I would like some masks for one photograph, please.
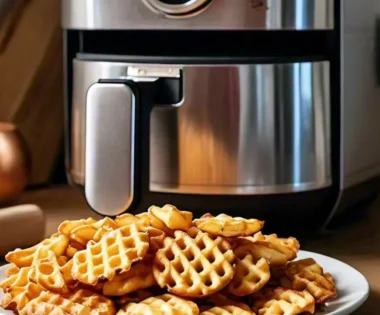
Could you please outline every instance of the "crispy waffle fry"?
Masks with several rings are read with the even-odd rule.
[[[192,213],[187,211],[181,211],[173,205],[166,204],[162,208],[155,206],[151,206],[148,210],[149,215],[156,218],[162,222],[166,227],[172,230],[181,230],[186,231],[191,227],[192,223]]]
[[[49,291],[56,293],[63,294],[68,293],[68,287],[67,287],[63,276],[60,270],[60,266],[59,265],[56,257],[53,251],[48,251],[48,257],[37,260],[36,264],[35,273],[35,281],[42,287]]]
[[[207,296],[225,287],[233,277],[234,271],[232,264],[234,263],[235,257],[229,245],[226,241],[219,237],[213,240],[205,233],[200,232],[194,238],[181,231],[175,231],[175,239],[169,237],[165,238],[164,247],[156,252],[153,269],[154,276],[158,284],[162,287],[167,287],[169,291],[180,296],[197,297]]]
[[[145,255],[149,246],[149,238],[147,233],[143,232],[139,232],[135,223],[127,226],[119,228],[108,233],[97,243],[92,243],[87,246],[86,250],[77,252],[73,258],[73,265],[72,274],[74,278],[86,284],[95,285],[99,279],[105,279],[112,280],[118,272],[122,273],[128,271],[133,263],[142,259]]]
[[[131,314],[129,315],[136,314],[134,315],[141,314],[147,315],[149,314],[156,315],[160,314],[164,315],[168,314],[179,315],[198,315],[199,311],[198,306],[193,302],[178,297],[170,294],[164,294],[159,296],[153,297],[146,299],[137,304],[135,303],[130,303],[123,307],[117,314],[120,315]]]
[[[211,304],[213,306],[209,306],[206,308],[209,308],[215,306],[226,306],[230,305],[235,306],[246,311],[251,311],[250,307],[244,303],[240,301],[240,299],[239,298],[235,296],[231,296],[231,295],[228,297],[218,292],[208,297],[207,296],[206,302],[207,300],[207,304]]]
[[[69,242],[69,238],[63,234],[55,233],[51,237],[44,240],[38,244],[30,248],[24,249],[17,249],[13,251],[8,253],[5,257],[6,261],[13,263],[19,268],[31,266],[35,260],[42,258],[46,258],[49,250],[52,250],[56,256],[60,256],[64,254],[67,248]],[[38,255],[35,254],[38,249]]]
[[[152,267],[152,263],[148,261],[143,260],[132,266],[130,270],[124,273],[117,275],[110,281],[105,281],[103,288],[103,295],[108,296],[122,296],[138,290],[147,288],[155,285],[156,284],[155,280],[153,276]]]
[[[102,236],[113,230],[119,228],[119,225],[113,220],[107,217],[103,219],[91,224],[86,224],[78,226],[71,230],[70,237],[74,240],[83,245],[87,245],[90,240],[97,242],[102,238]]]
[[[20,268],[19,272],[9,277],[0,283],[0,288],[5,292],[14,287],[21,287],[25,286],[29,283],[29,279],[34,277],[35,271],[34,265],[30,267],[26,267]]]
[[[44,291],[39,295],[39,296],[35,298],[28,302],[25,306],[19,313],[21,315],[37,315],[56,314],[65,315],[69,314],[82,315],[91,315],[91,309],[87,306],[76,303],[66,298],[61,297],[60,295]]]
[[[122,296],[114,298],[115,303],[120,306],[123,306],[129,303],[138,303],[144,300],[158,294],[154,294],[150,291],[145,289],[140,289],[142,290],[135,291],[129,294]]]
[[[254,234],[259,231],[263,228],[264,222],[254,219],[246,219],[238,217],[233,217],[223,214],[221,214],[215,217],[210,214],[205,214],[199,219],[194,220],[195,226],[202,231],[212,234],[220,236],[228,237],[245,236],[249,236]]]
[[[136,215],[136,216],[129,213],[125,213],[125,214],[120,215],[115,218],[115,222],[121,227],[124,226],[131,224],[137,224],[141,226],[142,227],[149,227],[150,225],[150,221],[149,216],[147,213],[143,213]]]
[[[252,311],[248,311],[233,305],[226,305],[224,306],[216,306],[209,309],[200,313],[199,315],[256,315]]]
[[[154,256],[158,249],[162,248],[165,240],[166,236],[165,232],[159,229],[153,227],[149,227],[144,230],[148,232],[149,238],[149,246],[148,253]]]
[[[252,309],[260,315],[265,315],[282,314],[293,315],[300,314],[305,312],[314,313],[315,307],[315,302],[313,297],[306,291],[297,291],[281,288],[266,288],[261,291],[256,293],[251,296],[252,304]]]
[[[30,281],[27,285],[13,288],[8,292],[5,295],[1,305],[5,309],[11,310],[16,314],[25,307],[26,304],[31,300],[39,296],[43,290],[41,286]]]
[[[234,251],[235,255],[241,256],[248,253],[253,256],[254,260],[258,260],[261,258],[266,258],[271,265],[286,265],[288,260],[286,255],[270,247],[270,244],[263,242],[255,242],[257,243],[252,243],[239,246]]]
[[[66,220],[61,223],[58,228],[58,230],[59,232],[68,236],[71,234],[72,230],[80,226],[90,225],[96,223],[96,220],[92,218],[87,218],[89,219],[71,220]]]
[[[69,245],[66,251],[66,255],[68,258],[72,258],[78,250],[77,248],[73,247],[70,245]],[[84,249],[83,247],[82,251]]]
[[[90,312],[91,315],[112,315],[116,314],[116,309],[114,303],[109,299],[99,294],[86,290],[80,289],[73,294],[69,299],[73,302],[89,307],[91,311]]]
[[[77,280],[74,279],[72,275],[73,261],[72,259],[60,268],[60,271],[64,280],[65,284],[70,288],[74,287],[77,283]]]
[[[337,297],[337,293],[335,285],[335,282],[330,274],[323,274],[323,268],[319,265],[312,259],[305,259],[303,260],[295,261],[288,264],[287,268],[285,272],[287,276],[292,282],[292,288],[296,290],[307,290],[315,299],[317,304],[323,304]]]
[[[13,275],[17,274],[19,272],[20,268],[19,269],[16,265],[12,264],[6,269],[5,274],[7,278],[12,276]]]
[[[236,247],[234,251],[236,255],[244,255],[244,253],[250,252],[255,259],[266,258],[271,265],[276,266],[286,265],[287,262],[295,258],[299,249],[299,244],[296,239],[291,237],[287,239],[278,238],[275,234],[268,236],[262,235],[260,232],[252,238],[240,239],[240,245]]]
[[[251,254],[247,253],[242,256],[237,256],[237,259],[235,267],[235,273],[234,277],[231,281],[227,287],[228,292],[238,296],[243,296],[251,294],[258,291],[269,281],[270,277],[270,271],[268,263],[265,258],[261,258],[256,262]]]

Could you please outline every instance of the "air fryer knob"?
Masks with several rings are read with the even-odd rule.
[[[177,19],[180,18],[189,18],[201,13],[211,4],[213,0],[142,0],[145,4],[150,10],[167,18]]]

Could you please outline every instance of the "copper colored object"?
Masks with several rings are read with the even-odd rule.
[[[9,123],[0,123],[0,204],[17,196],[25,187],[28,181],[29,161],[26,146],[21,135],[15,126]]]

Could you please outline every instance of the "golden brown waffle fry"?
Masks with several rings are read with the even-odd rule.
[[[96,243],[100,240],[102,236],[115,229],[119,228],[118,224],[110,218],[106,217],[104,219],[94,222],[96,223],[80,225],[72,229],[70,233],[70,238],[85,246],[90,240],[94,240]]]
[[[219,292],[218,292],[206,298],[207,304],[212,304],[210,305],[205,310],[214,306],[226,306],[230,305],[235,306],[242,309],[246,311],[251,311],[250,307],[244,303],[240,301],[240,298],[233,296],[229,295],[229,297],[228,297],[224,295]]]
[[[121,227],[121,226],[125,226],[131,224],[136,224],[142,227],[149,227],[150,225],[150,221],[149,217],[147,213],[144,213],[136,215],[136,216],[129,213],[125,213],[125,214],[120,215],[115,218],[115,222]]]
[[[6,269],[5,274],[7,278],[8,278],[18,273],[20,269],[16,265],[12,264]]]
[[[61,267],[66,264],[69,259],[67,256],[60,256],[56,258],[57,260],[58,265]]]
[[[156,315],[159,314],[167,315],[165,314],[186,315],[199,315],[199,309],[197,305],[193,302],[178,297],[170,294],[164,294],[159,296],[149,298],[144,300],[137,304],[135,303],[130,303],[125,306],[117,313],[118,315],[133,314],[143,314],[145,315],[152,314]]]
[[[15,250],[8,253],[5,257],[6,261],[13,263],[19,268],[31,266],[35,260],[42,258],[46,258],[49,250],[52,250],[56,256],[60,256],[64,254],[67,248],[69,242],[69,238],[63,234],[55,233],[51,237],[44,240],[38,244],[30,248],[20,250],[20,249]],[[34,254],[38,251],[38,256]]]
[[[270,279],[267,283],[268,286],[277,287],[282,287],[290,289],[292,289],[292,281],[291,281],[287,278],[285,274],[286,266],[271,266],[270,269],[271,275]]]
[[[74,255],[78,250],[77,248],[73,247],[70,245],[69,245],[66,251],[66,255],[68,258],[72,258]],[[80,249],[82,250],[85,248]]]
[[[272,265],[286,265],[288,260],[286,255],[270,247],[270,244],[266,242],[255,242],[257,243],[252,243],[239,246],[234,251],[235,255],[241,256],[248,253],[253,256],[254,260],[259,260],[257,259],[265,258]]]
[[[237,256],[235,267],[235,273],[234,277],[231,281],[227,287],[227,291],[235,295],[240,296],[245,296],[254,293],[258,291],[269,281],[270,277],[270,271],[268,263],[265,258],[261,258],[256,262],[254,258],[251,254],[247,253],[242,256]]]
[[[199,315],[256,315],[252,311],[248,311],[233,305],[226,305],[224,306],[216,306],[209,309],[200,313]]]
[[[311,271],[317,273],[321,275],[323,274],[323,270],[321,266],[317,264],[315,260],[311,258],[305,258],[307,259],[303,259],[295,261],[289,262],[286,267],[284,271],[284,272],[289,279],[293,280],[294,276],[299,273],[306,268]]]
[[[69,299],[73,302],[89,307],[91,311],[90,312],[91,315],[112,315],[116,314],[116,309],[114,303],[109,299],[99,294],[86,290],[80,289],[73,294]]]
[[[192,213],[187,211],[181,211],[173,205],[166,204],[162,208],[155,206],[151,206],[148,210],[149,215],[156,218],[162,222],[168,229],[175,230],[181,230],[185,231],[189,229],[192,225]]]
[[[296,258],[296,255],[300,249],[300,244],[298,240],[296,238],[292,237],[284,238],[279,238],[276,234],[272,234],[270,235],[264,235],[264,241],[271,243],[272,247],[275,248],[280,251],[287,254],[289,260]]]
[[[297,291],[281,288],[267,288],[256,293],[251,296],[252,305],[252,309],[260,315],[265,315],[282,314],[293,315],[300,314],[305,312],[314,313],[315,307],[315,302],[313,297],[306,291]]]
[[[149,290],[145,289],[140,289],[142,290],[135,291],[123,296],[118,297],[114,298],[115,303],[119,306],[123,306],[127,304],[128,303],[138,303],[146,299],[155,295],[154,293]]]
[[[215,217],[210,214],[205,214],[200,218],[193,221],[196,227],[202,231],[212,234],[220,236],[228,237],[245,236],[249,236],[254,234],[259,231],[263,228],[264,222],[254,219],[246,219],[238,217],[233,217],[223,214],[221,214]]]
[[[26,285],[21,287],[13,287],[10,291],[6,293],[1,303],[1,307],[5,309],[12,310],[16,314],[22,309],[23,309],[28,302],[33,299],[39,296],[43,290],[43,288],[37,284],[33,283],[34,282],[30,282]]]
[[[284,239],[278,238],[273,234],[269,236],[262,235],[261,233],[257,233],[253,238],[240,239],[240,245],[235,248],[234,252],[238,255],[242,255],[245,253],[250,252],[255,259],[266,258],[272,266],[277,266],[286,265],[287,262],[295,258],[299,249],[299,244],[297,240],[293,238]]]
[[[292,288],[296,290],[307,290],[315,299],[317,304],[323,304],[337,297],[337,291],[335,286],[335,282],[330,274],[323,274],[323,268],[312,259],[302,259],[304,260],[295,261],[288,264],[285,273],[289,279],[292,283]]]
[[[89,219],[72,220],[68,220],[64,221],[59,225],[58,230],[59,232],[68,236],[71,234],[72,230],[80,226],[89,225],[93,224],[97,222],[96,220],[92,218],[87,218]]]
[[[166,236],[165,232],[159,229],[153,227],[149,227],[144,229],[144,231],[148,232],[149,238],[149,246],[148,253],[154,256],[158,249],[162,248],[165,240]]]
[[[76,303],[66,298],[61,297],[60,295],[44,291],[37,297],[28,302],[25,306],[19,313],[21,315],[32,315],[59,314],[68,315],[66,314],[85,315],[91,315],[91,309],[87,306]]]
[[[147,288],[155,285],[156,284],[155,280],[153,276],[152,267],[152,263],[148,261],[143,260],[133,265],[130,270],[124,273],[117,275],[110,281],[105,281],[103,288],[103,295],[108,296],[122,296],[138,290]]]
[[[19,272],[11,276],[4,280],[0,283],[0,288],[5,292],[15,287],[22,287],[26,286],[29,282],[29,279],[34,277],[35,273],[35,268],[34,266],[32,267],[26,267],[20,268]]]
[[[235,257],[228,243],[220,237],[212,240],[207,233],[200,232],[193,238],[184,232],[180,231],[175,231],[175,239],[167,237],[164,242],[164,248],[157,251],[154,261],[153,272],[157,283],[162,287],[167,287],[169,291],[180,296],[195,297],[200,297],[209,295],[225,287],[234,276],[234,269],[232,265],[234,263]]]
[[[72,275],[73,260],[71,258],[66,264],[61,267],[60,266],[60,271],[64,280],[65,284],[70,288],[74,287],[77,283],[77,280],[74,279]]]
[[[132,224],[127,226],[119,228],[108,233],[97,243],[89,243],[86,250],[80,251],[75,254],[73,258],[73,265],[72,274],[74,278],[86,284],[95,285],[99,279],[105,279],[112,280],[118,272],[122,273],[128,271],[133,263],[142,259],[145,255],[149,246],[149,239],[148,234],[144,232],[140,232],[135,224]]]
[[[68,288],[66,285],[63,275],[61,274],[60,267],[57,261],[57,259],[53,251],[48,251],[48,257],[37,260],[35,270],[35,280],[39,285],[47,290],[55,293],[62,294],[68,293]]]

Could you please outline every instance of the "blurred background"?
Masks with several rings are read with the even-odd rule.
[[[62,32],[60,23],[61,5],[61,0],[0,0],[0,71],[2,75],[0,79],[0,122],[12,123],[19,130],[19,135],[25,143],[24,153],[29,161],[27,187],[32,188],[39,187],[53,183],[60,183],[65,181],[63,157],[63,76],[62,53],[63,49]],[[0,160],[6,158],[0,155]]]

